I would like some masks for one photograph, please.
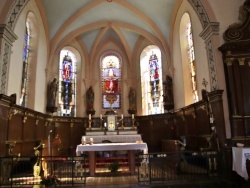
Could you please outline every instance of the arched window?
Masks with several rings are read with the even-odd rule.
[[[141,71],[141,79],[142,101],[142,114],[146,115],[155,114],[160,114],[164,112],[162,94],[163,96],[162,83],[162,70],[161,53],[160,49],[156,46],[153,45],[146,47],[143,51],[141,55],[140,65]]]
[[[114,109],[120,109],[121,107],[121,63],[119,58],[115,55],[108,55],[104,57],[103,57],[101,61],[101,71],[102,91],[102,108],[105,109],[113,108]]]
[[[184,13],[181,20],[180,27],[180,40],[182,59],[183,79],[184,84],[185,96],[185,105],[188,105],[194,102],[198,102],[198,93],[196,75],[195,57],[195,53],[193,39],[192,27],[190,17],[188,13]]]
[[[189,22],[187,24],[187,35],[188,49],[187,49],[189,57],[190,71],[192,85],[193,97],[195,102],[198,102],[198,98],[197,85],[196,75],[195,58],[194,49],[193,40],[192,27],[190,19]]]
[[[58,103],[58,115],[75,117],[76,111],[76,60],[76,56],[71,51],[67,50],[61,50],[60,54],[59,73],[59,82]]]
[[[28,77],[28,73],[29,61],[28,63],[29,55],[30,37],[30,26],[28,21],[26,21],[26,27],[24,39],[25,39],[24,41],[23,56],[22,60],[23,66],[22,73],[21,90],[20,101],[20,105],[26,107],[27,101],[27,91]]]

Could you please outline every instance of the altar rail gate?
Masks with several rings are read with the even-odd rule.
[[[161,182],[173,180],[184,180],[197,179],[201,180],[202,178],[207,179],[213,177],[220,177],[221,171],[223,168],[224,161],[222,156],[219,152],[215,151],[200,152],[186,151],[182,151],[180,152],[176,152],[172,153],[168,152],[160,153],[156,153],[142,154],[138,155],[138,182]]]
[[[0,157],[0,187],[6,186],[11,187],[22,186],[37,185],[41,184],[42,177],[47,177],[47,179],[52,178],[56,179],[58,184],[63,185],[68,185],[72,186],[77,185],[82,185],[86,184],[86,174],[85,170],[86,168],[85,161],[85,157],[43,157],[39,160],[35,157]]]

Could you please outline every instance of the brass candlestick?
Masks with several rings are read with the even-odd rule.
[[[88,130],[93,130],[91,128],[91,124],[92,120],[90,118],[89,120],[89,125]]]

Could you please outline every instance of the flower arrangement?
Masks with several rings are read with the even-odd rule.
[[[45,185],[45,187],[56,187],[61,184],[61,181],[58,179],[57,179],[55,175],[50,175],[46,177],[43,177],[40,183],[41,185]]]
[[[112,172],[117,172],[120,167],[119,163],[117,162],[119,161],[114,161],[114,162],[109,164],[108,166],[107,164],[107,168]]]

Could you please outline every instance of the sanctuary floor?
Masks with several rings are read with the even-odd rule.
[[[104,168],[104,169],[99,168],[99,171],[97,172],[95,177],[87,177],[86,180],[86,185],[81,187],[85,187],[108,188],[159,188],[211,188],[221,188],[221,187],[225,188],[228,186],[222,185],[221,186],[221,182],[217,179],[212,179],[200,181],[182,181],[174,181],[158,182],[148,183],[142,182],[138,182],[138,175],[130,175],[128,169],[124,168],[119,170],[118,172],[113,174],[108,171]]]

